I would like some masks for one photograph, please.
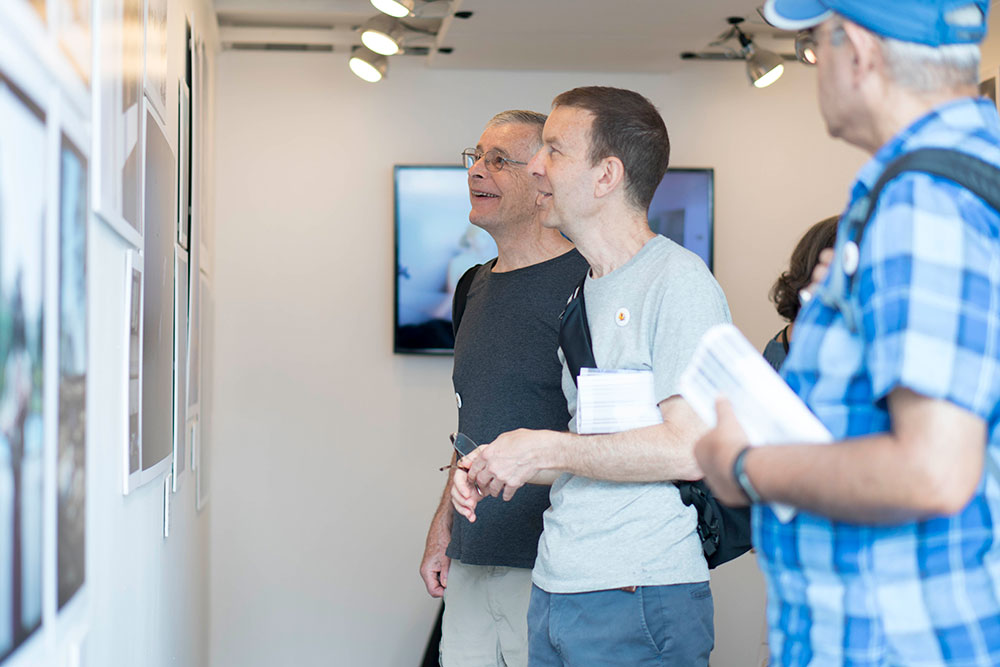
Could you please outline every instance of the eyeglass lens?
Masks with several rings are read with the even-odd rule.
[[[458,433],[452,433],[450,436],[451,441],[455,449],[461,457],[467,456],[479,446],[468,436],[460,432]]]

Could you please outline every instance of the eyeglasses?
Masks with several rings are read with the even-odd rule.
[[[804,64],[811,66],[817,65],[817,49],[818,43],[816,31],[819,27],[814,27],[799,32],[795,38],[795,51],[797,59]],[[834,24],[829,31],[831,45],[838,46],[843,43],[844,31],[843,26]]]
[[[504,157],[495,149],[489,151],[484,153],[476,149],[468,148],[462,152],[463,163],[466,169],[470,169],[483,157],[486,168],[490,171],[495,172],[501,171],[506,164],[520,165],[522,166],[527,165],[527,162],[517,161]]]
[[[451,442],[457,454],[459,459],[468,455],[479,446],[479,445],[468,436],[461,432],[453,433],[449,436]],[[447,470],[457,465],[457,459],[456,463],[447,465],[439,468],[439,471]]]
[[[816,51],[817,43],[812,29],[808,29],[799,32],[795,38],[795,53],[798,60],[804,64],[812,66],[816,64]]]

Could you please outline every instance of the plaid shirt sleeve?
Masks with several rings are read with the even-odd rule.
[[[1000,400],[1000,250],[998,243],[998,215],[975,195],[953,183],[920,173],[906,173],[886,187],[863,239],[858,286],[862,334],[866,342],[866,358],[873,397],[882,399],[899,386],[928,397],[947,400],[988,421]]]

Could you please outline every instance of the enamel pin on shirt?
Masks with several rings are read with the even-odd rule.
[[[630,313],[628,309],[623,307],[619,309],[616,313],[615,318],[616,324],[621,327],[625,326],[629,323],[630,317]]]

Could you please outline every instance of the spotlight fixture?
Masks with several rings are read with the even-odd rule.
[[[353,48],[349,63],[349,67],[354,74],[365,81],[370,83],[374,83],[379,81],[386,76],[388,68],[388,58],[384,55],[379,54],[372,51],[368,48],[362,46]]]
[[[371,4],[379,11],[392,17],[401,18],[409,16],[413,13],[415,5],[415,0],[371,0]]]
[[[752,85],[757,88],[763,88],[769,86],[782,76],[784,68],[783,59],[772,51],[757,48],[751,43],[746,47],[747,51],[746,61],[747,75]]]
[[[404,28],[398,19],[381,13],[367,21],[362,27],[361,42],[370,50],[380,55],[389,56],[399,53]]]

